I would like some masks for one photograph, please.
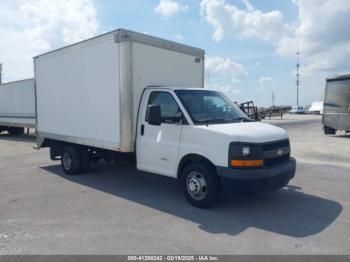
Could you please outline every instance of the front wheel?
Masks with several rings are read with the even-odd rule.
[[[182,173],[182,188],[185,196],[190,203],[195,206],[201,208],[207,208],[212,206],[218,201],[221,191],[221,185],[220,180],[213,168],[206,164],[196,163],[191,163],[185,167]]]

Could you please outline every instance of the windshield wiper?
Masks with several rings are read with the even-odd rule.
[[[207,125],[208,126],[209,124],[222,123],[242,122],[252,122],[254,121],[250,119],[245,117],[239,117],[230,119],[216,118],[211,119],[199,120],[195,121],[198,123],[202,123]]]
[[[246,122],[253,122],[253,120],[249,118],[245,117],[239,117],[237,118],[230,119],[233,121]]]
[[[195,122],[202,123],[203,123],[207,125],[211,124],[220,123],[226,123],[231,120],[226,119],[222,119],[214,118],[212,119],[198,120]]]

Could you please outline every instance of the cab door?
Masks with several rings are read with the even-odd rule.
[[[173,95],[167,91],[157,91],[147,90],[146,97],[141,106],[138,124],[136,147],[137,161],[137,169],[145,171],[152,172],[172,177],[176,177],[181,136],[182,120],[182,113],[180,108]],[[159,105],[161,110],[161,125],[152,125],[148,123],[147,116],[147,109],[149,105]]]

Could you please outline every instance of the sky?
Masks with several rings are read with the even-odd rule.
[[[253,100],[257,106],[271,106],[273,91],[276,105],[296,105],[296,88],[295,79],[297,58],[296,53],[300,52],[300,104],[306,105],[323,99],[325,78],[335,74],[348,73],[350,64],[350,0],[162,0],[0,0],[0,60],[3,64],[3,82],[33,77],[33,56],[118,28],[124,28],[168,39],[204,49],[206,53],[205,87],[223,91],[235,101],[241,102]]]

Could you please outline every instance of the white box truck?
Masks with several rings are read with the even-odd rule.
[[[220,194],[222,177],[259,183],[265,189],[275,190],[284,186],[294,177],[296,162],[290,155],[290,146],[287,133],[283,129],[266,124],[254,122],[235,106],[233,102],[220,92],[203,89],[204,73],[204,50],[126,30],[120,29],[115,31],[35,57],[35,76],[36,82],[38,147],[50,147],[51,160],[61,160],[62,169],[68,174],[76,174],[86,171],[90,163],[97,160],[126,159],[135,164],[141,170],[175,178],[180,180],[185,195],[189,202],[198,207],[209,207],[216,202]]]
[[[20,135],[24,133],[24,128],[34,128],[36,124],[35,111],[34,79],[26,79],[24,80],[16,81],[12,82],[4,83],[0,85],[0,133],[7,131],[11,135]]]
[[[324,133],[327,135],[336,134],[337,131],[345,131],[346,133],[350,132],[350,74],[346,74],[327,78],[326,80],[325,95],[323,111],[323,118],[322,118]]]

